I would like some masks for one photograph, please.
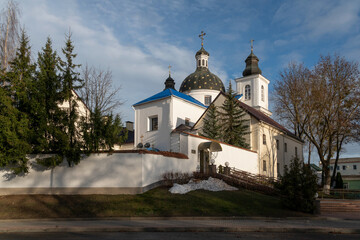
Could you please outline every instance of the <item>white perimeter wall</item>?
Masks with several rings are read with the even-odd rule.
[[[232,167],[255,174],[258,174],[258,156],[256,152],[243,149],[232,146],[226,144],[220,143],[222,150],[220,153],[219,151],[215,160],[215,164],[218,166],[220,165],[225,166],[225,162],[229,162],[229,166]],[[180,152],[185,154],[193,161],[197,163],[197,169],[200,169],[200,160],[198,148],[199,144],[203,142],[209,142],[210,140],[205,139],[185,134],[180,134]]]
[[[4,189],[17,188],[25,189],[23,193],[28,193],[25,188],[48,188],[52,189],[61,188],[71,188],[75,189],[84,188],[141,188],[162,180],[162,175],[167,172],[192,172],[196,170],[196,163],[189,159],[182,159],[152,154],[126,153],[113,153],[111,156],[106,153],[93,154],[83,160],[77,165],[73,167],[68,167],[66,160],[59,166],[51,170],[44,170],[42,166],[38,166],[33,158],[29,161],[33,164],[28,173],[24,176],[15,176],[8,171],[4,170],[1,171],[0,194],[4,194]]]

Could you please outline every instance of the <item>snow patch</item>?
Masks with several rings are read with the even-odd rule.
[[[210,191],[224,191],[224,190],[228,191],[239,190],[235,187],[233,187],[227,184],[223,181],[215,178],[209,177],[209,180],[195,181],[192,178],[189,182],[189,183],[181,185],[175,183],[172,188],[168,190],[173,194],[184,194],[191,191],[195,190],[202,189]]]

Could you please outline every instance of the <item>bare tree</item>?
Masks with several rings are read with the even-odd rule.
[[[292,124],[298,136],[311,142],[317,151],[321,163],[322,163],[324,179],[323,184],[325,189],[330,189],[330,171],[329,167],[331,158],[336,154],[336,158],[339,158],[343,145],[348,142],[355,140],[355,130],[359,128],[360,101],[359,78],[359,74],[358,65],[343,58],[338,56],[332,57],[327,56],[322,57],[311,72],[300,64],[290,64],[288,68],[281,74],[282,80],[275,86],[276,94],[276,111],[280,116],[288,125]]]
[[[0,53],[2,73],[6,71],[9,65],[9,62],[14,58],[16,50],[16,44],[18,43],[20,27],[19,26],[19,21],[20,11],[17,3],[13,0],[9,0],[6,7],[2,11],[0,15]]]
[[[121,87],[114,87],[113,85],[112,74],[111,70],[107,70],[97,69],[93,67],[90,67],[86,64],[82,71],[82,79],[84,80],[83,84],[84,84],[83,88],[79,89],[79,94],[85,103],[90,109],[93,113],[97,108],[101,113],[103,115],[107,115],[115,111],[118,107],[122,105],[122,101],[120,99],[118,94]]]

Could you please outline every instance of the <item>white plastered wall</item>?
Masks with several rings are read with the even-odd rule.
[[[152,146],[161,150],[165,151],[169,151],[170,147],[170,133],[172,129],[171,123],[169,121],[171,116],[170,111],[171,99],[169,98],[156,101],[147,103],[134,107],[135,111],[135,147],[138,143],[142,142],[143,144],[148,143]],[[149,117],[153,116],[158,116],[158,130],[150,131],[149,126]]]
[[[185,119],[188,118],[190,119],[190,126],[193,126],[195,123],[200,117],[206,109],[206,108],[190,103],[184,100],[180,99],[176,97],[172,97],[172,110],[171,108],[172,116],[172,128],[174,129],[181,124],[185,124]]]
[[[259,74],[255,74],[257,75],[252,75],[240,78],[235,79],[236,85],[236,92],[239,94],[243,94],[243,96],[240,101],[242,101],[248,105],[253,107],[264,112],[269,115],[270,114],[271,116],[271,114],[268,110],[268,86],[270,82],[270,81],[261,75]],[[248,100],[245,99],[245,87],[246,85],[250,85],[251,93],[251,98]],[[261,96],[261,86],[265,87],[264,88],[264,101],[262,101]]]
[[[190,96],[194,98],[200,102],[205,105],[205,96],[211,96],[212,102],[220,92],[221,91],[216,90],[204,89],[195,89],[197,90],[193,90],[185,92],[184,93],[189,95]]]
[[[176,172],[191,173],[196,170],[196,163],[190,159],[177,158],[154,154],[124,153],[114,153],[110,155],[106,153],[92,154],[81,161],[79,164],[72,167],[68,167],[66,160],[59,166],[52,169],[45,169],[34,162],[36,158],[48,157],[51,155],[38,155],[30,157],[31,166],[28,174],[21,176],[14,176],[9,170],[1,169],[2,176],[0,182],[0,195],[12,189],[22,189],[17,194],[30,194],[37,189],[46,189],[47,193],[51,194],[51,189],[60,189],[58,188],[72,189],[71,193],[78,194],[82,189],[87,188],[93,189],[96,194],[96,189],[111,188],[141,188],[157,182],[161,180],[164,173],[169,172]]]
[[[224,143],[220,143],[222,150],[216,154],[215,164],[218,166],[220,165],[225,166],[225,162],[229,162],[229,166],[232,167],[255,174],[259,173],[258,172],[258,158],[256,152],[232,146]],[[192,160],[197,162],[197,170],[201,169],[200,168],[200,160],[198,148],[199,144],[205,142],[209,142],[210,140],[185,134],[184,133],[180,135],[181,139],[180,152],[185,154]]]

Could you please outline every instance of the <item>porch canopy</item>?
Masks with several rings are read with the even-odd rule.
[[[198,149],[201,150],[209,149],[212,152],[218,152],[222,151],[222,148],[220,144],[216,142],[211,142],[211,141],[209,142],[204,142],[199,144]]]

